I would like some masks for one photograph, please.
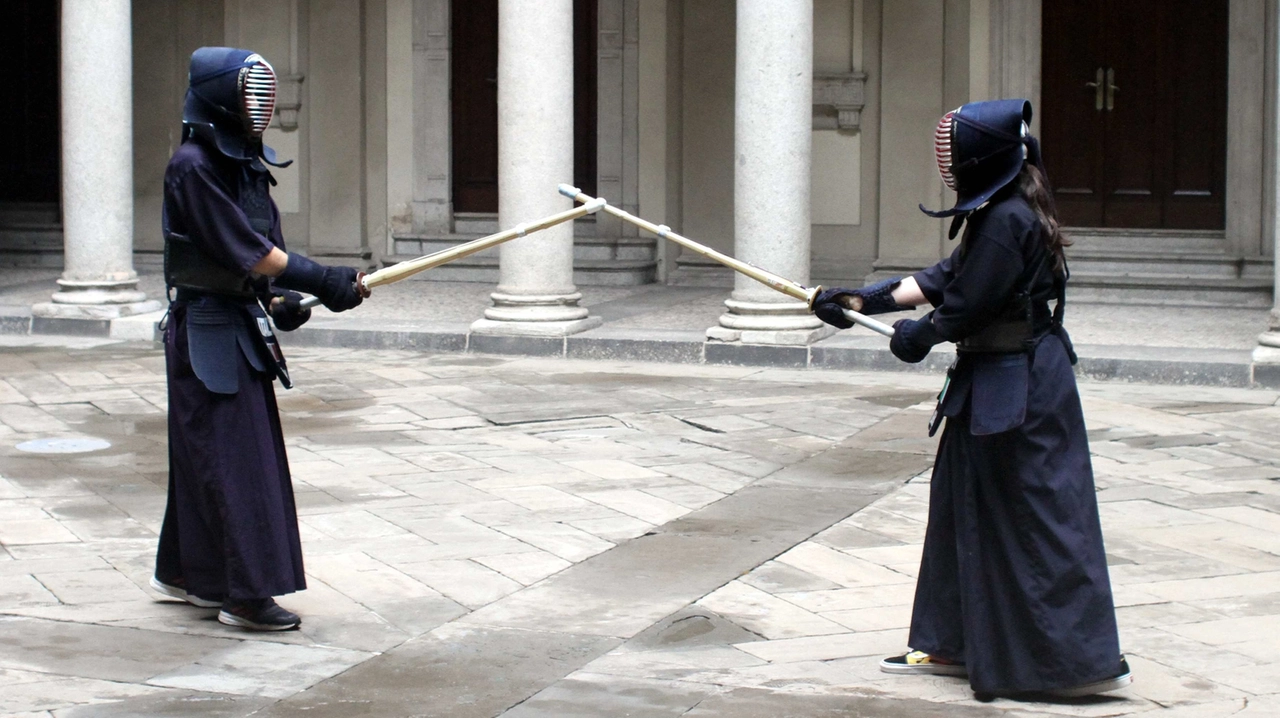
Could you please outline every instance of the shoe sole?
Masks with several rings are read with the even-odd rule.
[[[177,587],[162,583],[153,576],[150,580],[150,587],[157,592],[167,597],[180,600],[197,607],[204,608],[221,608],[221,601],[211,601],[192,595]]]
[[[257,631],[284,631],[296,629],[300,626],[300,621],[295,623],[279,625],[277,624],[261,624],[239,617],[224,610],[219,612],[218,617],[219,622],[226,625],[244,628]]]
[[[881,662],[880,670],[885,673],[900,675],[936,675],[960,677],[967,677],[967,669],[963,666],[940,664],[921,664],[909,665]]]
[[[1131,685],[1133,679],[1130,673],[1109,679],[1079,686],[1069,688],[1046,691],[1046,694],[1056,698],[1074,698],[1090,696],[1122,689]]]

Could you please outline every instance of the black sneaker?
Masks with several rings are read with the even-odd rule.
[[[301,620],[299,616],[281,607],[271,598],[260,599],[238,600],[226,599],[218,616],[219,622],[227,625],[236,626],[258,631],[283,631],[299,628]]]
[[[184,583],[182,579],[172,579],[167,582],[161,580],[154,576],[150,580],[150,585],[153,590],[167,597],[174,598],[202,608],[217,608],[223,605],[220,599],[202,597],[190,594],[184,589]]]
[[[967,677],[967,669],[963,663],[943,661],[932,657],[927,653],[913,650],[903,655],[890,657],[881,661],[880,666],[882,672],[895,674],[918,675],[938,675]]]
[[[1057,698],[1076,698],[1094,695],[1122,689],[1132,684],[1132,676],[1126,660],[1122,657],[1120,663],[1120,671],[1112,677],[1099,681],[1072,687],[1045,691],[1046,694]]]

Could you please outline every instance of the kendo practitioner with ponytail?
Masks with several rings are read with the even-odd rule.
[[[270,63],[249,50],[205,46],[192,54],[180,145],[165,171],[162,210],[169,312],[163,325],[167,373],[170,471],[167,502],[151,586],[162,594],[205,608],[220,607],[219,622],[263,632],[298,628],[301,618],[278,605],[272,598],[306,588],[293,491],[273,387],[276,378],[289,389],[289,374],[272,329],[295,330],[309,319],[311,310],[300,308],[300,291],[314,294],[333,312],[357,307],[367,293],[359,288],[356,268],[326,266],[285,250],[279,212],[268,191],[275,182],[265,164],[284,167],[261,139],[274,111],[277,80]]]
[[[876,315],[929,303],[934,309],[920,319],[895,322],[890,350],[904,362],[921,362],[937,343],[955,342],[957,354],[929,429],[930,436],[946,418],[932,476],[928,521],[906,654],[882,660],[885,673],[967,676],[978,699],[1018,695],[1083,696],[1120,689],[1132,681],[1121,652],[1082,411],[1072,367],[1076,358],[1062,321],[1067,274],[1064,245],[1036,139],[1029,135],[1030,102],[1015,99],[970,103],[943,116],[934,139],[943,181],[958,194],[956,207],[929,215],[952,218],[951,238],[964,228],[962,239],[950,257],[914,275],[854,289],[826,289],[814,300],[815,313],[830,324],[848,328],[842,307]]]

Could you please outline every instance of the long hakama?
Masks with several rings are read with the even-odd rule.
[[[963,244],[950,258],[913,276],[934,307],[933,323],[945,340],[958,341],[971,336],[1004,314],[1011,299],[1025,285],[1040,339],[1024,352],[962,352],[939,412],[947,418],[932,477],[929,516],[908,646],[938,657],[966,663],[971,685],[979,693],[1006,694],[1072,687],[1110,678],[1119,672],[1121,655],[1083,415],[1064,330],[1050,316],[1047,299],[1057,292],[1050,273],[1036,270],[1046,261],[1039,221],[1025,201],[1006,192],[972,215]]]
[[[306,588],[294,498],[272,382],[272,374],[256,371],[237,351],[239,391],[229,394],[210,392],[193,371],[188,350],[185,302],[174,302],[165,335],[169,409],[170,474],[168,500],[157,553],[157,577],[164,581],[181,578],[188,593],[209,598],[251,599],[282,595]]]
[[[984,436],[972,435],[967,412],[947,420],[932,478],[929,519],[913,614],[909,646],[931,654],[965,662],[975,692],[1013,693],[1081,685],[1110,677],[1118,671],[1120,649],[1080,401],[1066,352],[1056,335],[1044,338],[1033,355],[1026,420],[1018,429]]]

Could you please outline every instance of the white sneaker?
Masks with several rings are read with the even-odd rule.
[[[223,605],[221,601],[203,598],[186,592],[183,588],[162,582],[154,576],[150,580],[150,585],[153,590],[167,597],[174,598],[202,608],[217,608]]]

